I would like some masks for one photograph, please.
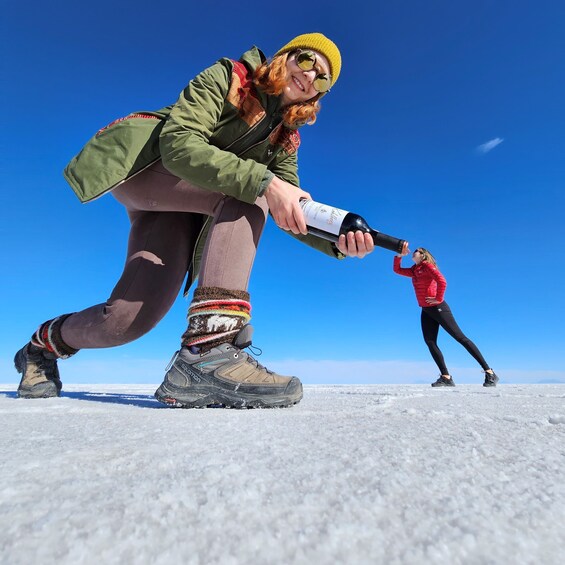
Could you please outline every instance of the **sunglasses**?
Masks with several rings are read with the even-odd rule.
[[[313,86],[316,91],[320,93],[324,93],[329,92],[331,85],[331,75],[320,70],[320,68],[316,67],[316,55],[312,51],[306,50],[298,50],[295,59],[297,66],[304,71],[316,70],[317,74],[314,79]]]

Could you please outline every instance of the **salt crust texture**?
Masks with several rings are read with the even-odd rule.
[[[67,385],[59,399],[25,400],[15,398],[15,386],[0,387],[0,562],[6,565],[51,564],[337,564],[560,564],[565,540],[565,385],[502,385],[493,390],[466,384],[444,391],[421,385],[306,386],[304,400],[294,408],[270,410],[178,410],[162,407],[152,397],[155,385]]]

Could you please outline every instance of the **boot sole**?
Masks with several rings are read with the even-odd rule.
[[[17,394],[18,398],[32,399],[35,398],[53,398],[61,396],[54,386],[55,390],[53,392],[52,388],[45,390],[41,391],[31,390],[24,390],[18,389]]]
[[[288,407],[297,404],[302,398],[303,395],[301,387],[295,395],[279,395],[259,396],[244,394],[235,394],[230,390],[215,389],[211,391],[202,386],[200,391],[195,391],[191,394],[187,394],[185,390],[175,390],[175,388],[163,383],[157,390],[154,395],[158,401],[171,407],[182,408],[195,408],[220,407],[241,409],[250,408],[267,408]]]

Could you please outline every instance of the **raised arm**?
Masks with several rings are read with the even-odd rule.
[[[402,256],[395,255],[393,261],[393,271],[398,274],[404,276],[412,278],[413,276],[413,268],[405,268],[401,266]]]

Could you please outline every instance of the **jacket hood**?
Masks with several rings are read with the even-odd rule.
[[[254,46],[240,56],[240,61],[246,65],[246,67],[253,71],[261,64],[267,61],[267,59],[265,55],[258,47]]]

